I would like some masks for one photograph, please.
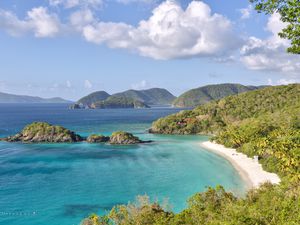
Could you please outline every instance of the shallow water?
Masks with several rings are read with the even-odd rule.
[[[238,194],[244,193],[245,185],[237,172],[230,163],[221,157],[201,148],[198,143],[203,140],[207,140],[206,136],[175,136],[146,134],[145,130],[150,127],[152,121],[158,118],[178,111],[177,109],[163,108],[135,110],[131,109],[115,110],[68,110],[66,105],[18,105],[0,104],[0,136],[5,136],[18,132],[25,125],[34,121],[44,121],[65,126],[83,135],[94,133],[108,134],[117,130],[125,130],[131,132],[145,140],[154,140],[154,143],[134,146],[112,146],[104,144],[89,144],[85,143],[69,144],[36,144],[0,143],[0,224],[21,225],[39,225],[43,224],[58,225],[66,225],[79,224],[82,218],[94,212],[102,214],[109,210],[115,205],[134,201],[135,196],[146,194],[152,198],[161,201],[167,198],[174,211],[178,212],[186,206],[186,200],[196,192],[205,190],[207,186],[223,185],[226,189]]]

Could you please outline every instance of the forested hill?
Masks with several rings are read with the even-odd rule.
[[[182,134],[213,133],[215,134],[222,130],[228,125],[238,123],[247,118],[255,118],[270,113],[291,113],[299,110],[300,100],[300,84],[291,84],[293,85],[281,86],[274,86],[248,92],[237,95],[231,96],[202,105],[192,110],[188,110],[162,118],[154,122],[151,131],[155,133],[176,134]]]
[[[173,105],[175,107],[195,107],[204,104],[213,100],[216,100],[232,95],[262,88],[267,87],[265,86],[245,86],[240,84],[224,83],[226,84],[221,84],[209,85],[190,90],[184,93],[174,100]]]
[[[83,221],[81,225],[109,225],[113,224],[120,225],[128,224],[195,225],[203,224],[208,225],[234,224],[245,225],[261,224],[266,225],[300,225],[300,88],[300,84],[292,84],[285,86],[275,86],[227,97],[201,106],[193,110],[185,111],[160,119],[153,124],[152,132],[172,134],[183,134],[214,133],[213,140],[228,147],[234,148],[250,157],[256,155],[265,170],[279,174],[282,180],[279,185],[263,184],[260,188],[251,190],[242,198],[237,198],[231,193],[225,191],[222,187],[210,188],[205,192],[196,194],[189,199],[187,208],[178,214],[173,213],[156,202],[151,203],[146,196],[136,203],[116,206],[106,215],[102,216],[92,215]]]
[[[176,97],[171,94],[168,90],[160,88],[153,88],[145,90],[129,90],[111,95],[103,91],[94,92],[78,100],[76,104],[72,105],[70,108],[74,109],[87,108],[143,108],[148,107],[151,105],[171,105],[173,101]]]

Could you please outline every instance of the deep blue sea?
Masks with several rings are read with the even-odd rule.
[[[203,149],[199,146],[199,142],[209,138],[204,136],[183,136],[153,135],[146,132],[155,119],[178,111],[178,109],[166,108],[137,109],[89,110],[69,110],[66,104],[42,104],[28,105],[0,104],[0,136],[4,137],[19,132],[25,125],[34,121],[45,121],[50,123],[64,126],[84,136],[94,133],[110,134],[114,131],[121,130],[132,132],[144,140],[155,140],[150,144],[131,146],[113,146],[105,144],[89,144],[85,143],[69,144],[28,144],[0,142],[0,225],[78,225],[82,219],[92,213],[103,214],[117,204],[123,204],[134,201],[136,196],[147,194],[154,200],[163,201],[167,198],[174,211],[178,212],[186,207],[186,200],[197,192],[205,190],[207,186],[223,185],[227,190],[239,194],[245,192],[245,184],[230,163],[221,157]]]

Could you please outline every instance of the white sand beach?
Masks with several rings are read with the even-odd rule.
[[[247,157],[245,154],[237,152],[235,149],[227,148],[222,145],[218,144],[209,141],[201,142],[200,145],[204,148],[222,156],[231,162],[233,166],[237,169],[241,176],[246,182],[249,188],[255,188],[259,187],[262,183],[269,182],[273,184],[279,184],[281,180],[280,179],[277,174],[264,171],[262,167],[257,160]]]

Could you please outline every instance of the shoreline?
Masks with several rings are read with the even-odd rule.
[[[248,189],[257,188],[263,183],[268,182],[275,184],[279,184],[281,181],[277,174],[264,171],[261,164],[257,161],[253,159],[242,153],[236,151],[235,149],[227,148],[225,146],[208,141],[200,142],[200,146],[221,156],[228,160],[238,172],[246,184]]]

